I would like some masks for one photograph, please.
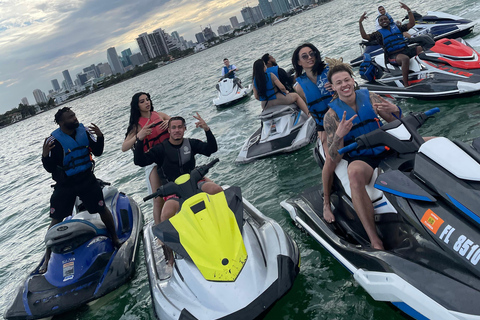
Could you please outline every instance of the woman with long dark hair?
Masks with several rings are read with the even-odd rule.
[[[254,83],[253,90],[255,98],[261,101],[262,105],[262,109],[272,106],[279,105],[286,105],[294,103],[305,113],[308,115],[308,109],[305,103],[297,93],[290,93],[274,74],[266,72],[266,66],[262,58],[255,61],[253,68],[252,82]]]
[[[322,59],[319,51],[312,43],[305,43],[296,48],[292,56],[292,64],[295,71],[297,84],[294,87],[296,91],[306,102],[310,113],[315,120],[317,125],[317,135],[321,142],[324,149],[326,160],[322,172],[322,178],[324,193],[324,206],[323,211],[324,219],[328,222],[334,222],[334,216],[331,210],[330,201],[330,191],[333,180],[333,174],[335,167],[332,162],[328,153],[327,142],[323,121],[324,116],[328,110],[328,103],[332,100],[333,92],[331,85],[327,77],[329,68]]]
[[[147,151],[157,144],[169,138],[168,125],[169,116],[162,112],[155,112],[151,101],[149,93],[140,92],[133,95],[130,105],[130,120],[122,147],[123,152],[132,149],[137,139],[143,140],[145,151]],[[155,164],[145,167],[147,185],[149,193],[156,191],[161,184],[156,168]],[[153,198],[153,213],[155,225],[160,223],[161,210],[164,202],[162,197]]]

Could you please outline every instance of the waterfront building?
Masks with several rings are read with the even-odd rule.
[[[204,36],[207,41],[208,41],[214,38],[215,36],[216,38],[216,35],[212,30],[210,27],[206,27],[205,29],[204,27],[203,34]]]
[[[48,101],[44,92],[39,89],[35,89],[33,92],[33,95],[35,99],[37,104],[43,103],[47,103]]]
[[[196,39],[198,44],[200,44],[206,42],[206,40],[204,35],[201,31],[200,33],[195,34]]]
[[[141,53],[131,54],[130,59],[131,61],[133,66],[136,66],[144,64],[146,62],[142,54]]]
[[[252,7],[253,16],[254,20],[255,23],[259,23],[264,17],[261,10],[260,6],[254,6],[256,7]]]
[[[227,33],[231,31],[232,29],[230,25],[222,25],[218,27],[217,31],[219,35],[222,35]]]
[[[58,91],[60,90],[60,86],[57,79],[53,79],[52,81],[51,79],[51,83],[54,91]]]
[[[181,41],[181,37],[179,35],[177,31],[175,31],[171,33],[171,36],[176,39],[180,42]]]
[[[245,7],[241,9],[241,13],[246,25],[252,25],[255,23],[253,15],[253,10],[250,8],[252,7]]]
[[[99,78],[100,76],[100,72],[98,68],[98,67],[93,64],[91,66],[84,68],[83,69],[83,73],[90,74],[90,72],[93,72],[95,78]],[[91,77],[89,74],[89,78]]]
[[[113,74],[124,73],[124,70],[117,53],[115,47],[109,47],[111,48],[107,49],[107,59],[109,64],[112,69]]]
[[[290,10],[290,5],[288,1],[289,0],[272,0],[272,6],[276,15],[279,16],[289,12]]]
[[[107,63],[100,63],[96,65],[99,71],[100,75],[107,76],[108,76],[112,75],[112,71],[110,65]]]
[[[132,64],[130,58],[130,57],[132,54],[131,49],[130,48],[123,50],[121,53],[124,63],[125,61],[126,63],[127,64],[123,66],[126,66],[130,65]]]
[[[141,53],[146,60],[151,60],[157,57],[164,56],[168,55],[169,53],[168,45],[166,39],[165,32],[161,28],[154,30],[151,34],[145,33],[140,34],[138,38],[136,39]]]
[[[70,76],[68,69],[66,71],[65,69],[62,73],[66,83],[67,89],[70,89],[74,87],[73,82]]]
[[[262,12],[264,18],[273,17],[274,15],[274,13],[271,4],[268,0],[259,0],[259,6]],[[296,1],[295,0],[291,0],[294,1]],[[296,0],[297,1],[299,0]]]
[[[29,105],[29,103],[26,97],[24,97],[21,99],[21,103],[24,105]]]
[[[301,2],[300,4],[299,0],[290,0],[291,3],[293,8],[301,6]]]
[[[236,16],[234,16],[230,18],[230,22],[234,30],[235,29],[239,29],[240,27],[240,25]]]
[[[87,79],[87,74],[83,73],[79,73],[81,74],[77,74],[78,85],[81,86],[82,86],[87,82],[88,78]]]

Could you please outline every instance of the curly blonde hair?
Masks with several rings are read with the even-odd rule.
[[[333,75],[339,72],[347,72],[353,79],[354,77],[354,73],[352,68],[349,63],[345,63],[344,64],[342,56],[338,59],[331,58],[327,57],[325,57],[324,61],[328,64],[329,70],[327,76],[329,82],[333,84],[332,79]],[[338,94],[336,91],[332,98],[332,101],[337,98],[338,98]],[[355,80],[355,85],[354,90],[358,90],[360,88],[359,87]]]

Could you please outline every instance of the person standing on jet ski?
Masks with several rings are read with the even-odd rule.
[[[155,111],[149,93],[140,92],[133,94],[130,105],[130,117],[126,135],[122,147],[123,152],[132,149],[137,139],[144,140],[144,145],[145,151],[169,138],[168,127],[168,120],[171,118],[166,113]],[[158,189],[161,185],[156,165],[152,165],[145,167],[145,171],[148,191],[152,193]],[[161,197],[153,198],[153,215],[155,224],[160,223],[160,217],[163,204],[163,200]]]
[[[316,122],[318,138],[322,143],[327,160],[322,171],[322,180],[324,195],[324,203],[323,214],[326,221],[333,221],[334,217],[330,205],[330,191],[333,181],[333,174],[335,167],[329,159],[327,147],[325,130],[323,124],[323,119],[325,114],[328,110],[328,104],[331,100],[333,93],[330,83],[327,78],[327,74],[329,69],[321,57],[320,52],[313,44],[305,43],[296,48],[292,56],[292,64],[295,70],[296,80],[295,88],[299,96],[307,102],[308,108],[310,113]]]
[[[89,213],[99,213],[102,220],[111,236],[113,244],[117,249],[122,245],[116,233],[113,218],[111,212],[105,205],[102,190],[93,172],[94,162],[91,157],[91,153],[96,156],[100,156],[103,152],[104,144],[104,136],[98,127],[93,123],[87,129],[83,124],[79,123],[74,112],[68,106],[58,110],[55,116],[55,121],[59,126],[44,142],[42,156],[42,162],[46,171],[52,174],[52,178],[57,182],[50,200],[50,212],[51,222],[48,229],[62,221],[71,214],[77,195],[82,201]],[[41,274],[46,272],[51,253],[50,247],[46,249],[44,263],[40,269]]]
[[[223,58],[224,67],[222,67],[221,77],[219,81],[223,80],[224,78],[228,78],[233,79],[234,83],[240,88],[243,88],[241,84],[241,80],[240,79],[236,77],[236,71],[238,71],[238,69],[234,64],[230,65],[228,58]]]
[[[422,52],[423,48],[419,46],[413,47],[408,47],[407,42],[409,41],[403,36],[403,32],[407,31],[415,25],[415,19],[413,14],[409,7],[400,1],[401,8],[404,8],[408,13],[409,21],[407,25],[402,25],[399,27],[395,24],[391,24],[389,18],[385,15],[381,15],[378,19],[381,29],[371,34],[367,34],[364,29],[362,22],[366,19],[366,12],[360,17],[359,22],[360,31],[362,38],[368,41],[375,41],[383,46],[387,58],[390,63],[395,63],[401,66],[404,87],[409,87],[408,79],[410,59]]]
[[[170,181],[174,181],[180,176],[191,172],[195,167],[195,154],[201,154],[208,157],[218,150],[216,140],[210,129],[204,120],[198,114],[193,118],[197,119],[196,126],[202,128],[205,132],[207,139],[207,143],[197,139],[184,138],[184,134],[186,130],[185,119],[181,117],[171,117],[168,123],[168,131],[170,135],[169,139],[164,141],[145,152],[143,142],[143,140],[137,139],[134,151],[134,163],[142,167],[147,166],[153,163],[157,163],[157,170],[163,186]],[[161,220],[162,222],[174,216],[180,209],[180,204],[177,196],[172,195],[164,198],[165,202],[161,214]],[[224,191],[221,187],[205,178],[197,184],[200,189],[209,194],[214,194]]]
[[[253,90],[255,98],[261,102],[262,110],[264,110],[268,107],[279,105],[287,105],[295,103],[306,115],[310,115],[306,104],[296,92],[290,93],[274,74],[266,72],[267,68],[262,59],[259,59],[254,62],[252,76],[252,82],[254,83]]]
[[[377,117],[378,113],[385,121],[390,122],[401,117],[401,108],[387,101],[374,93],[370,93],[367,89],[356,90],[356,84],[353,78],[353,72],[350,66],[338,60],[336,61],[332,59],[328,75],[328,79],[336,93],[334,100],[328,104],[330,108],[324,119],[328,148],[330,157],[336,166],[342,158],[338,150],[355,141],[356,137],[374,130],[383,124]],[[385,147],[376,147],[376,148],[357,151],[353,151],[348,154],[343,155],[343,159],[348,161],[348,176],[350,184],[353,206],[369,238],[373,248],[383,250],[383,244],[376,231],[374,216],[374,209],[365,187],[370,182],[374,170],[384,157]]]
[[[293,77],[288,75],[288,74],[284,69],[280,68],[276,62],[275,58],[270,55],[271,54],[266,53],[261,58],[264,62],[267,67],[266,73],[270,72],[274,74],[276,76],[289,92],[293,92],[294,91],[293,86]]]

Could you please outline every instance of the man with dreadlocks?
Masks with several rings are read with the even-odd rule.
[[[353,72],[350,66],[340,60],[328,59],[330,69],[327,76],[332,88],[336,93],[333,101],[328,104],[330,108],[324,118],[324,124],[327,135],[327,141],[330,161],[334,161],[334,167],[338,164],[342,157],[337,151],[343,147],[355,141],[356,137],[374,130],[383,125],[376,115],[381,116],[385,121],[390,122],[401,117],[401,108],[387,101],[374,93],[370,93],[367,89],[358,89],[353,78]],[[348,162],[348,176],[350,184],[353,205],[374,249],[384,250],[383,244],[376,231],[374,219],[374,209],[365,187],[369,184],[374,170],[384,157],[385,147],[378,147],[354,152],[343,155],[343,159]]]
[[[103,152],[104,144],[104,136],[98,127],[93,123],[86,129],[83,124],[79,123],[74,112],[68,106],[58,110],[55,116],[55,122],[60,126],[44,141],[42,157],[42,163],[47,172],[51,173],[53,178],[56,182],[50,201],[50,212],[51,222],[49,229],[71,214],[77,195],[81,199],[87,210],[91,213],[99,213],[103,222],[111,236],[114,247],[119,248],[121,243],[115,231],[114,223],[111,212],[105,205],[102,190],[93,172],[94,162],[91,157],[91,153],[96,156],[100,156]],[[39,272],[46,272],[51,252],[47,247],[44,263]]]

